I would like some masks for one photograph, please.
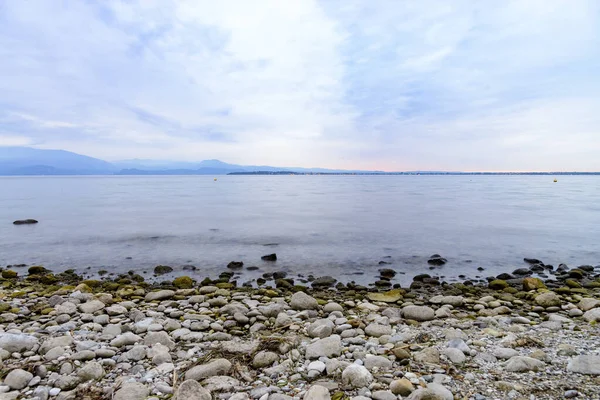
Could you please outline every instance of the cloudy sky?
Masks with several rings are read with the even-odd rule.
[[[437,1],[333,0],[216,1],[186,0],[92,1],[0,0],[0,145],[24,145],[42,148],[60,148],[110,160],[141,158],[195,161],[216,158],[233,163],[394,170],[561,170],[600,171],[600,2],[593,0]]]

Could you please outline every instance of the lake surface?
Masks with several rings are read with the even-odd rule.
[[[524,266],[523,257],[539,258],[548,264],[600,264],[600,176],[561,176],[556,184],[551,176],[219,176],[215,182],[212,176],[100,176],[92,177],[0,177],[0,264],[41,264],[55,271],[73,268],[79,271],[107,269],[113,272],[138,271],[150,274],[156,264],[172,265],[178,274],[184,273],[195,278],[216,277],[231,260],[238,260],[261,269],[253,275],[282,270],[295,274],[331,275],[343,281],[373,282],[383,260],[400,273],[396,280],[405,284],[416,274],[425,272],[445,277],[449,280],[463,274],[470,278],[490,276]],[[447,264],[432,271],[426,261],[435,252],[449,259]],[[40,224],[28,226],[13,226],[13,220],[36,218]],[[262,262],[260,256],[277,252],[278,262]],[[195,272],[181,270],[186,263],[199,267]]]

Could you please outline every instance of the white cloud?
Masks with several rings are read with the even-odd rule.
[[[227,1],[161,0],[50,3],[42,1],[3,3],[0,15],[0,59],[9,61],[0,64],[0,131],[44,148],[59,147],[103,158],[170,158],[192,160],[218,157],[230,162],[309,166],[409,169],[554,169],[600,169],[600,161],[589,152],[598,147],[600,122],[596,114],[600,84],[596,71],[600,66],[600,51],[597,42],[600,4],[593,1],[438,2],[294,1]]]

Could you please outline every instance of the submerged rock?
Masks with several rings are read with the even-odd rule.
[[[15,225],[20,225],[37,224],[38,222],[38,221],[34,219],[25,219],[23,220],[17,220],[12,223]]]

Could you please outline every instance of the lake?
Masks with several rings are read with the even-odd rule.
[[[295,274],[331,275],[343,281],[373,282],[383,260],[399,273],[396,281],[406,284],[416,274],[425,272],[452,280],[461,274],[470,278],[490,276],[524,266],[523,257],[538,258],[548,264],[600,264],[600,176],[561,176],[556,184],[550,176],[219,176],[216,182],[211,176],[0,177],[0,264],[41,264],[55,271],[73,268],[81,272],[88,268],[93,272],[104,268],[113,272],[140,271],[150,275],[155,264],[173,265],[176,274],[184,273],[195,278],[216,277],[232,259],[260,269],[256,272],[245,272],[245,278],[280,270]],[[426,260],[436,252],[449,260],[446,265],[430,270]],[[40,221],[37,225],[13,226],[13,220],[34,218]],[[261,262],[261,255],[277,252],[278,262]],[[195,272],[183,271],[182,266],[188,264],[198,267]]]

